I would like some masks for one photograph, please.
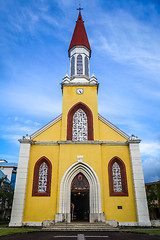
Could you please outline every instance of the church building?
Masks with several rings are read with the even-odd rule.
[[[53,221],[56,223],[66,222],[67,223],[82,221],[92,223],[99,222],[108,223],[113,220],[118,222],[119,226],[151,226],[150,222],[146,197],[143,173],[139,146],[140,140],[133,136],[129,136],[98,113],[97,96],[99,83],[94,75],[90,76],[89,71],[90,65],[91,49],[80,10],[68,52],[70,60],[70,76],[66,75],[63,79],[61,85],[63,96],[62,114],[34,133],[19,140],[21,144],[16,182],[10,226],[42,226],[43,221]]]

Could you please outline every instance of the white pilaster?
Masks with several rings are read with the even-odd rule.
[[[15,189],[13,203],[12,207],[11,220],[9,224],[10,228],[12,226],[22,226],[23,220],[24,209],[25,199],[26,189],[28,172],[28,168],[30,153],[31,141],[28,139],[26,139],[30,137],[27,137],[22,140],[20,140],[21,144],[20,150],[18,167],[17,172]]]
[[[142,166],[140,153],[139,146],[140,140],[136,139],[131,139],[127,141],[129,142],[130,155],[132,168],[133,181],[134,185],[135,200],[136,204],[138,227],[139,226],[151,226],[151,223],[149,218],[148,207],[145,189],[144,179]]]

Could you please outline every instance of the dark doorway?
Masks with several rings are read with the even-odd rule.
[[[88,181],[85,176],[81,173],[79,173],[73,180],[71,186],[71,221],[89,221],[89,185]]]

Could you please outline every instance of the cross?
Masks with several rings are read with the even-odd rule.
[[[82,9],[83,10],[84,9],[80,7],[80,5],[79,3],[79,8],[76,9],[79,10],[80,13]]]

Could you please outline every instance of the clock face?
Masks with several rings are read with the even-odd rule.
[[[81,88],[79,88],[76,90],[77,94],[83,94],[84,90]]]

